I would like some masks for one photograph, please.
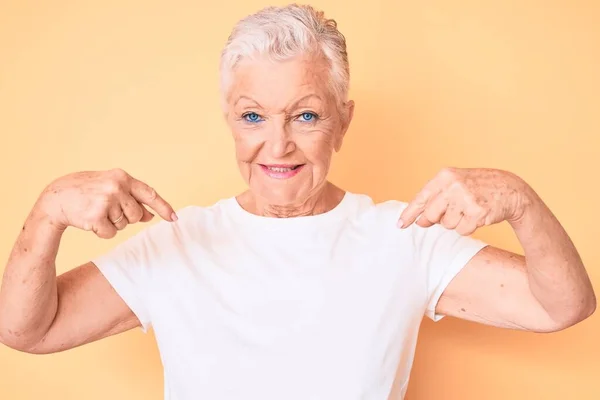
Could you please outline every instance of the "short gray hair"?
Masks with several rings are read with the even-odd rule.
[[[329,64],[331,90],[339,105],[347,100],[349,85],[349,65],[345,38],[338,29],[336,21],[325,17],[323,12],[306,5],[291,4],[283,7],[268,7],[244,18],[235,25],[221,54],[220,70],[221,80],[221,89],[224,106],[228,94],[232,73],[239,60],[256,56],[265,56],[277,61],[281,61],[304,54],[316,51],[321,53]]]

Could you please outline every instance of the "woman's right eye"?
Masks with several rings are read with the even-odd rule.
[[[245,114],[244,113],[243,117],[247,122],[256,123],[261,121],[261,118],[259,114],[252,112],[250,112]]]

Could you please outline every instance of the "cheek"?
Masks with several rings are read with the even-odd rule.
[[[235,145],[236,159],[240,162],[248,163],[253,161],[259,151],[261,146],[260,141],[256,139],[256,135],[251,135],[246,132],[234,132],[234,139]]]
[[[326,166],[329,164],[333,150],[333,137],[328,134],[322,134],[303,143],[302,151],[307,159],[315,166]]]

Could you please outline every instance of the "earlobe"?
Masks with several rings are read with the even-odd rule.
[[[334,146],[334,149],[336,153],[340,151],[343,139],[341,136],[337,138],[337,139]]]

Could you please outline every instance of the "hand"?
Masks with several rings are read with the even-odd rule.
[[[482,226],[498,223],[506,220],[510,222],[518,221],[522,216],[529,201],[531,188],[522,180],[514,174],[499,170],[478,168],[472,169],[446,168],[441,171],[429,182],[425,186],[409,204],[402,213],[398,222],[399,227],[406,228],[416,221],[416,224],[422,227],[429,227],[435,224],[440,224],[446,228],[455,230],[462,235],[469,235]]]
[[[92,231],[101,238],[111,238],[115,236],[117,231],[123,229],[129,224],[149,221],[155,216],[146,209],[144,204],[156,211],[163,219],[174,222],[177,218],[172,207],[151,188],[146,184],[132,177],[123,170],[117,169],[108,171],[88,172],[79,172],[67,175],[56,180],[49,185],[41,195],[36,204],[38,211],[49,218],[51,224],[61,230],[71,226],[88,231]]]

